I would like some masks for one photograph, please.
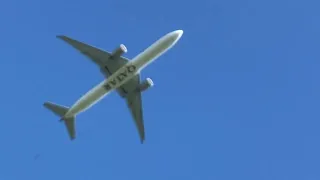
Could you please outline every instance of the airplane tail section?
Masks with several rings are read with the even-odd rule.
[[[54,114],[62,118],[68,111],[69,109],[68,107],[60,105],[50,102],[45,102],[44,105],[47,109],[51,110]]]
[[[70,117],[65,117],[65,114],[69,111],[69,107],[64,106],[60,105],[50,102],[45,102],[43,105],[48,109],[53,112],[53,113],[61,118],[60,121],[64,121],[66,127],[69,134],[71,140],[75,139],[76,132],[75,131],[75,118],[74,116]]]

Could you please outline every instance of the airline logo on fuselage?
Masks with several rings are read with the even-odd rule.
[[[122,83],[124,81],[128,79],[126,78],[133,77],[129,75],[133,75],[136,72],[137,68],[137,67],[133,65],[130,65],[128,66],[121,71],[123,72],[121,72],[116,76],[111,79],[109,79],[107,84],[104,85],[104,88],[105,86],[106,90],[108,90],[112,89],[112,88],[117,86],[117,85]]]

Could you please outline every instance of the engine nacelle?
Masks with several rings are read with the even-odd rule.
[[[154,85],[153,81],[149,78],[145,78],[147,79],[145,80],[139,85],[138,89],[141,93],[142,92],[148,89]]]
[[[119,57],[123,54],[127,52],[127,48],[124,46],[126,45],[120,44],[120,46],[114,50],[111,54],[111,58],[114,59],[120,58]]]

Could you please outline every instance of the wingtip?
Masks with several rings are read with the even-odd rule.
[[[46,109],[47,108],[50,106],[50,102],[44,102],[43,105]]]
[[[72,38],[67,37],[69,36],[63,35],[57,35],[56,38],[63,40],[70,40]]]
[[[62,35],[56,35],[56,38],[61,39],[62,39],[66,36]]]

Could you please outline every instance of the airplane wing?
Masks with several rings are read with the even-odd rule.
[[[111,59],[111,53],[100,49],[98,48],[84,43],[71,38],[63,35],[62,35],[57,36],[57,37],[72,46],[86,56],[102,69],[105,70],[105,74],[107,77],[114,73],[115,72],[129,61],[130,60],[126,58],[121,56],[120,58],[116,59]]]
[[[141,142],[142,144],[145,139],[145,135],[144,124],[143,116],[142,101],[141,92],[136,90],[135,90],[138,85],[140,84],[140,75],[138,74],[127,83],[122,86],[124,87],[120,87],[126,90],[126,88],[130,90],[126,97],[126,100],[128,107],[135,122],[136,127],[139,133],[139,134]],[[134,88],[136,88],[134,90],[131,89]]]
[[[120,58],[114,59],[111,58],[111,53],[89,45],[66,36],[60,35],[62,36],[56,36],[66,42],[75,48],[91,60],[100,67],[106,77],[108,77],[115,72],[130,60],[122,56]],[[142,144],[145,138],[143,117],[142,102],[141,92],[136,90],[140,83],[140,75],[138,74],[130,80],[123,85],[117,89],[117,91],[121,97],[126,98],[126,101],[136,125],[139,132],[141,142]]]
[[[56,37],[64,41],[79,51],[84,55],[87,57],[97,65],[105,76],[107,78],[116,71],[123,66],[130,60],[122,56],[120,58],[114,59],[111,58],[111,53],[107,51],[102,50],[98,48],[79,41],[63,35],[60,35]],[[127,93],[122,88],[118,88],[117,91],[118,92],[120,96],[125,97]]]

